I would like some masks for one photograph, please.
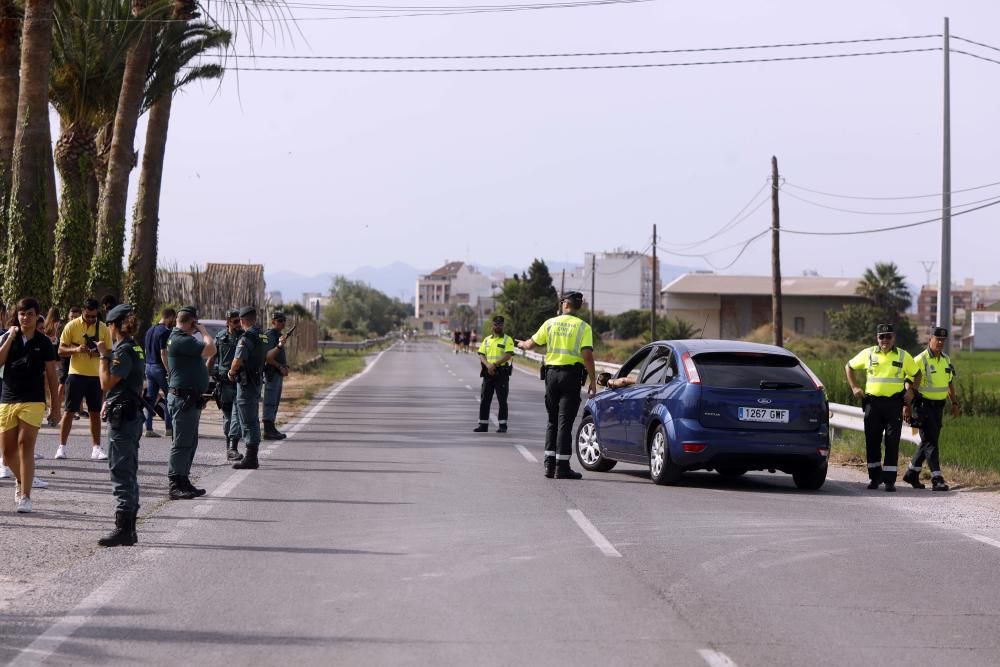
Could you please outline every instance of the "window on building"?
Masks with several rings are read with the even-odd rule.
[[[795,333],[800,334],[805,333],[805,317],[794,317],[794,329]]]

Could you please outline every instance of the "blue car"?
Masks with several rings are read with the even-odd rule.
[[[724,340],[655,341],[636,352],[614,376],[602,373],[597,382],[606,388],[610,379],[616,388],[607,388],[586,403],[576,439],[579,463],[589,471],[604,472],[612,469],[618,461],[648,465],[651,479],[658,484],[678,484],[684,471],[714,470],[724,476],[737,477],[751,470],[779,470],[791,474],[798,489],[819,489],[826,479],[830,447],[828,404],[820,380],[792,353],[776,346]]]

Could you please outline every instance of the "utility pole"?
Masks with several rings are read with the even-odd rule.
[[[591,277],[591,291],[590,314],[590,324],[593,329],[595,306],[595,294],[596,272],[596,253],[592,254]]]
[[[783,322],[780,259],[780,225],[779,202],[779,177],[777,157],[772,155],[772,305],[773,345],[783,347]]]
[[[561,284],[559,296],[561,299],[565,293],[565,267],[561,274]],[[557,310],[556,314],[559,315],[561,314],[561,300],[557,305]]]
[[[656,252],[657,234],[656,223],[653,227],[652,257],[653,261],[652,279],[651,324],[651,341],[657,340],[657,291],[656,287],[657,283],[657,256]]]
[[[951,293],[951,215],[952,211],[951,196],[951,130],[950,107],[950,42],[949,19],[945,16],[943,38],[944,67],[943,114],[943,157],[941,266],[939,284],[937,310],[937,326],[945,328],[949,334],[944,343],[944,350],[946,354],[951,352],[951,330],[952,316]]]

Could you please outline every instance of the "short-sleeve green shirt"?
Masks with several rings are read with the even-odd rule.
[[[126,338],[116,344],[112,352],[110,374],[121,379],[114,387],[107,392],[106,402],[113,403],[122,398],[136,401],[143,390],[143,384],[145,377],[145,357],[142,346],[138,345],[130,338]]]
[[[205,344],[199,341],[192,335],[186,333],[178,327],[171,332],[167,342],[167,357],[170,374],[169,381],[170,388],[184,389],[201,393],[205,392],[208,388],[209,382],[207,367],[202,356]]]

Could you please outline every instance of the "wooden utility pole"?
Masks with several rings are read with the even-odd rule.
[[[657,340],[657,256],[656,252],[657,236],[657,232],[656,223],[653,226],[652,258],[653,262],[652,273],[652,281],[651,320],[651,341]]]
[[[772,160],[772,310],[773,344],[779,347],[783,346],[783,324],[780,263],[780,225],[779,202],[779,176],[777,158],[773,155]]]
[[[591,278],[591,290],[590,313],[590,324],[593,329],[595,307],[596,261],[596,253],[592,255]]]

